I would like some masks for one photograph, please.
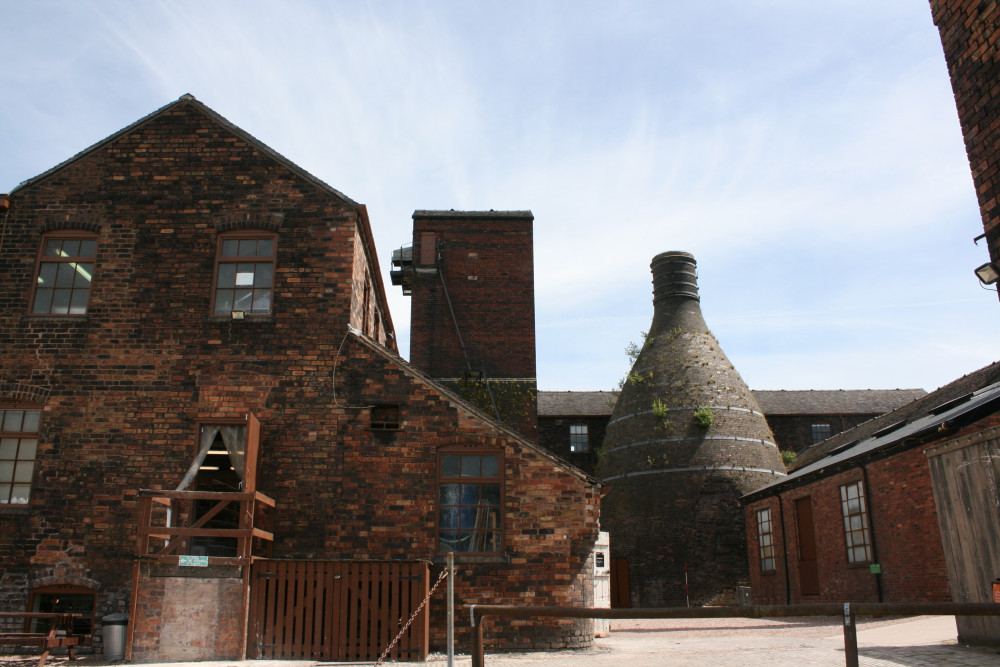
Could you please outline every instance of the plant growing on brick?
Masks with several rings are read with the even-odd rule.
[[[697,409],[694,414],[694,423],[701,428],[706,429],[712,425],[714,420],[714,416],[710,407],[706,406],[702,406]]]

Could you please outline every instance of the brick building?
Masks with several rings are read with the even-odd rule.
[[[802,453],[788,477],[743,496],[752,592],[754,604],[795,604],[826,601],[950,601],[952,597],[926,451],[932,446],[1000,425],[1000,362],[981,369],[904,406],[837,435]]]
[[[398,617],[417,603],[449,551],[457,552],[456,603],[590,604],[593,596],[593,547],[598,535],[599,488],[595,480],[492,418],[398,356],[366,209],[299,168],[187,94],[0,198],[0,428],[0,608],[45,610],[71,603],[89,618],[80,631],[94,632],[93,620],[113,611],[131,611],[128,649],[132,660],[238,659],[249,656],[360,660],[376,656],[396,631]],[[490,642],[510,649],[589,645],[591,623],[569,620],[496,630]],[[418,621],[405,659],[444,647],[443,586]],[[349,629],[361,634],[338,644]]]
[[[473,402],[500,421],[509,424],[531,439],[537,439],[536,378],[533,249],[533,216],[530,211],[420,211],[414,211],[412,244],[394,253],[391,280],[411,297],[410,363]]]

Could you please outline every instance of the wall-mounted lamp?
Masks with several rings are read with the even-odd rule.
[[[234,320],[245,320],[245,311],[239,310],[235,310],[231,312],[231,318]]]
[[[995,262],[988,262],[975,269],[975,273],[983,285],[991,285],[1000,280],[1000,269]]]
[[[464,372],[464,379],[467,381],[478,381],[482,380],[484,375],[482,369],[470,369]]]

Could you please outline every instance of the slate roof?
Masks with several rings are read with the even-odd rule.
[[[926,391],[922,389],[906,389],[868,390],[832,390],[774,391],[768,390],[752,391],[764,415],[880,414],[898,408],[926,395]],[[610,416],[617,397],[617,392],[603,391],[539,391],[537,395],[539,416],[549,417],[570,416]]]
[[[800,454],[791,473],[779,482],[765,487],[743,497],[747,498],[771,491],[778,486],[801,483],[803,479],[821,475],[823,471],[904,443],[908,440],[918,442],[927,435],[945,433],[953,428],[1000,409],[1000,361],[962,377],[906,405],[872,419],[810,447]]]
[[[539,417],[566,417],[570,416],[589,417],[611,416],[617,397],[617,392],[605,391],[537,391],[537,408]]]
[[[897,389],[881,390],[866,389],[862,390],[754,390],[753,393],[765,415],[875,414],[882,414],[907,404],[926,395],[926,391],[922,389]]]

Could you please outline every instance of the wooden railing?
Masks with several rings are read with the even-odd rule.
[[[254,540],[270,543],[274,535],[255,524],[258,506],[275,507],[274,500],[259,492],[219,492],[140,490],[136,556],[141,560],[149,560],[176,565],[184,556],[207,557],[210,565],[248,565],[255,551]],[[220,542],[225,553],[219,554]]]

